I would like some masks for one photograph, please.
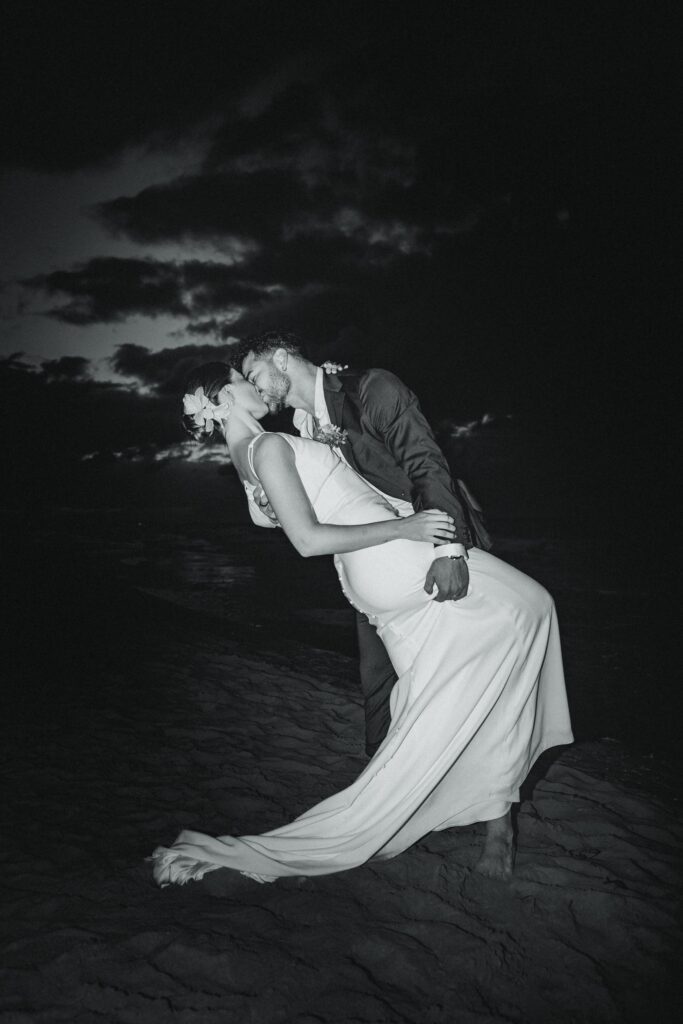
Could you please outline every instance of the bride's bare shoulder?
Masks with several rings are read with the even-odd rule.
[[[258,442],[254,446],[254,463],[257,469],[261,466],[266,465],[275,460],[280,460],[287,458],[293,459],[294,454],[291,446],[281,434],[276,433],[266,432],[258,438]]]

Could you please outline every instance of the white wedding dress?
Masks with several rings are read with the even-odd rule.
[[[431,831],[501,817],[519,797],[519,788],[536,758],[548,747],[572,742],[556,616],[552,598],[537,582],[477,547],[469,551],[470,584],[467,596],[457,601],[435,602],[422,588],[433,557],[433,544],[400,540],[334,557],[341,585],[350,603],[363,611],[376,626],[399,677],[391,695],[391,725],[384,742],[358,778],[348,787],[313,807],[292,822],[262,835],[213,837],[192,831],[182,831],[171,848],[158,847],[153,854],[154,876],[159,885],[180,884],[220,868],[231,868],[263,882],[282,876],[312,876],[350,869],[376,857],[393,857]],[[359,525],[396,516],[396,509],[327,445],[281,433],[294,451],[297,470],[320,523]]]

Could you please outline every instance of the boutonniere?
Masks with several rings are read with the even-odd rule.
[[[312,436],[314,440],[332,447],[340,447],[347,443],[348,439],[348,431],[331,424],[320,427],[316,427]]]

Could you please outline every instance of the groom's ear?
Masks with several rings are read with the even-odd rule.
[[[282,372],[286,370],[288,362],[288,357],[289,353],[284,348],[277,348],[273,354],[273,361],[278,370]]]

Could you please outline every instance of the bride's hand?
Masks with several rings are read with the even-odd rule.
[[[399,524],[399,535],[404,539],[433,543],[444,542],[452,542],[456,534],[453,518],[448,514],[440,510],[430,509],[412,515],[400,520]]]
[[[253,495],[253,499],[255,503],[259,508],[274,524],[279,526],[276,515],[265,492],[260,484],[257,484],[254,489]]]

